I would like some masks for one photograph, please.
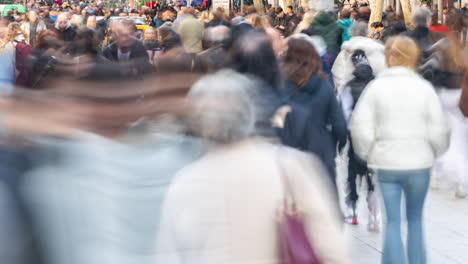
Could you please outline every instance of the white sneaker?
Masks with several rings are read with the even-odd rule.
[[[379,232],[380,230],[380,215],[379,211],[378,200],[375,194],[375,192],[369,192],[367,198],[368,208],[369,212],[368,227],[368,231],[373,232]]]

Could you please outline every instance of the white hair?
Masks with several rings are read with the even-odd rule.
[[[220,43],[224,41],[229,38],[230,30],[229,28],[223,25],[219,25],[219,26],[207,28],[205,31],[204,39],[213,43]]]
[[[426,27],[432,16],[432,13],[430,9],[421,7],[420,7],[413,9],[413,17],[412,15],[413,24],[416,26],[422,26]]]
[[[255,109],[253,100],[249,95],[249,90],[256,88],[257,83],[244,75],[230,70],[222,70],[204,77],[194,84],[189,93],[189,97],[195,100],[195,108],[192,119],[195,131],[200,136],[206,139],[221,143],[230,143],[241,140],[251,135],[255,132]]]
[[[55,27],[55,28],[59,30],[60,29],[59,26],[59,22],[61,19],[65,19],[67,20],[67,24],[66,28],[69,28],[71,25],[69,18],[69,14],[67,13],[62,13],[58,15],[56,20]]]

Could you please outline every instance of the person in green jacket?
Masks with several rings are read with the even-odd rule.
[[[340,48],[342,41],[342,34],[343,30],[338,25],[334,14],[326,12],[319,12],[314,19],[311,26],[312,31],[317,35],[322,37],[327,45],[327,49],[328,53],[334,54],[336,56],[340,50]]]

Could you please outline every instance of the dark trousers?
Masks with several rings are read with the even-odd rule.
[[[346,198],[346,203],[350,206],[355,208],[359,197],[358,193],[357,180],[358,176],[366,178],[368,188],[368,192],[374,191],[374,185],[372,181],[371,174],[372,176],[372,171],[368,169],[367,164],[358,159],[354,151],[351,140],[350,142],[350,146],[348,154],[349,155],[348,172],[347,184],[348,186],[348,194]]]

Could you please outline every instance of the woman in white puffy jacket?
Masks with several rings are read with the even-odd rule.
[[[422,226],[422,212],[430,180],[430,171],[437,156],[446,151],[449,143],[449,131],[440,102],[432,85],[417,74],[416,69],[420,53],[418,46],[414,41],[406,37],[397,37],[388,41],[385,50],[387,64],[389,68],[383,72],[366,88],[357,105],[351,121],[351,133],[356,154],[368,163],[368,166],[376,170],[379,184],[385,206],[387,219],[382,259],[382,263],[419,263],[427,263],[426,258]],[[407,258],[405,255],[401,238],[400,222],[400,204],[402,191],[405,195],[408,225]]]

